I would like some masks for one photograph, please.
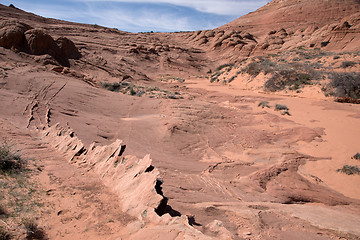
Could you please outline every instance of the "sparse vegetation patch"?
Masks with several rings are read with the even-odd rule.
[[[228,68],[230,71],[231,69],[234,65],[233,63],[226,63],[228,64],[223,64],[216,68],[215,71],[219,71],[225,68]]]
[[[123,93],[128,95],[135,96],[139,97],[146,96],[150,98],[157,98],[178,99],[183,99],[183,98],[179,92],[174,92],[174,93],[170,91],[161,89],[157,87],[148,87],[136,85],[129,82],[123,81],[124,82],[106,83],[101,82],[100,85],[104,88],[110,91]],[[180,79],[175,79],[178,80],[182,80]]]
[[[39,239],[44,239],[45,235],[44,231],[40,226],[39,228],[38,224],[34,218],[24,218],[21,220],[26,232],[26,238],[29,239],[36,239],[41,240]]]
[[[360,73],[354,72],[344,72],[342,73],[332,73],[330,76],[331,81],[330,82],[330,87],[333,87],[335,90],[335,96],[340,97],[344,97],[356,99],[360,99]]]
[[[284,87],[289,87],[289,90],[296,90],[300,88],[302,86],[311,84],[311,78],[310,74],[306,73],[298,72],[295,70],[284,70],[276,72],[275,72],[271,78],[265,82],[264,86],[267,91],[273,91],[271,92],[282,90],[286,88]]]
[[[341,63],[341,67],[344,68],[346,68],[351,67],[356,65],[357,63],[353,61],[345,61]]]
[[[339,172],[344,173],[348,175],[352,175],[356,174],[360,175],[360,169],[356,166],[344,165],[342,168],[337,170],[337,172]]]
[[[40,213],[40,210],[43,205],[41,198],[41,192],[36,183],[31,180],[30,174],[33,170],[28,169],[28,161],[26,161],[8,144],[5,141],[0,148],[0,158],[1,162],[0,181],[2,186],[0,192],[0,215],[1,219],[0,226],[0,239],[22,239],[25,234],[27,239],[43,239],[45,235],[44,231],[38,226],[35,220]],[[32,221],[23,220],[27,217],[31,217]]]
[[[7,143],[5,142],[0,145],[0,171],[5,172],[12,172],[22,170],[26,162],[20,156],[17,152],[13,150],[11,146]]]
[[[266,108],[264,107],[269,108],[270,108],[269,102],[267,101],[262,101],[258,104],[258,107]]]
[[[289,109],[286,105],[282,104],[276,104],[274,110],[277,111],[281,111],[281,115],[286,115],[291,116],[290,111],[289,113]]]
[[[183,78],[171,76],[164,76],[166,77],[162,77],[160,80],[160,81],[165,82],[177,82],[181,83],[185,82],[185,79]]]
[[[224,72],[217,71],[211,75],[210,78],[210,82],[212,83],[216,81],[218,81],[219,76],[223,74]]]

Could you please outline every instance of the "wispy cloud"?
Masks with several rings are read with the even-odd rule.
[[[75,1],[90,2],[114,2],[137,3],[157,3],[168,4],[186,7],[192,8],[198,10],[196,11],[225,15],[240,16],[256,9],[270,2],[270,0],[130,0],[77,0]]]
[[[101,25],[109,27],[114,27],[121,30],[133,32],[146,31],[179,31],[207,29],[218,27],[269,2],[265,0],[212,0],[208,1],[200,0],[133,0],[57,0],[33,0],[30,2],[27,0],[5,0],[5,4],[9,2],[22,9],[42,16],[78,22]]]

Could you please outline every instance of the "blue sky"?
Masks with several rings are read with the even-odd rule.
[[[108,27],[117,28],[120,30],[132,32],[155,31],[190,31],[216,28],[250,12],[255,10],[269,2],[270,0],[180,0],[113,0],[109,1],[105,0],[2,0],[1,3],[5,5],[12,4],[19,8],[42,16],[47,17],[77,22],[102,25]]]

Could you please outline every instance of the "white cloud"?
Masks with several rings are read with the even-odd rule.
[[[178,6],[189,7],[201,12],[211,13],[225,15],[240,16],[256,9],[268,3],[271,0],[131,0],[133,1],[125,0],[77,0],[75,1],[88,2],[115,2],[138,3],[161,3],[177,5]]]
[[[232,20],[258,8],[268,2],[267,0],[211,0],[207,1],[203,0],[63,0],[55,0],[51,1],[41,0],[36,0],[34,3],[27,0],[11,0],[15,5],[26,11],[29,11],[42,16],[77,22],[102,25],[102,26],[113,27],[126,31],[134,32],[143,31],[179,31],[209,29],[218,27]],[[190,8],[188,10],[182,7]]]

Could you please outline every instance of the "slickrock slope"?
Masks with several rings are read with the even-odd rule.
[[[220,57],[222,59],[232,62],[240,61],[251,55],[262,55],[279,51],[293,49],[299,47],[316,48],[320,48],[326,51],[359,51],[359,32],[360,34],[359,21],[360,3],[356,0],[348,0],[344,1],[340,0],[317,0],[313,1],[303,0],[274,0],[256,11],[241,17],[223,26],[213,30],[202,31],[191,33],[187,40],[193,42],[196,46],[209,52],[213,52],[212,58]]]
[[[326,25],[341,21],[343,18],[359,12],[360,8],[358,0],[316,0],[312,1],[304,0],[274,0],[256,11],[248,14],[237,19],[221,27],[225,29],[230,29],[237,28],[243,30],[251,31],[258,35],[263,35],[269,32],[269,31],[281,28],[289,29],[289,31],[296,31],[303,28],[307,28],[316,27],[320,28]]]
[[[167,33],[128,33],[115,29],[43,18],[12,7],[0,6],[0,137],[16,145],[23,156],[33,159],[31,177],[38,181],[45,204],[36,217],[50,239],[325,239],[358,239],[360,235],[360,174],[348,174],[339,171],[348,165],[360,169],[356,153],[360,152],[357,139],[360,134],[360,105],[335,102],[332,96],[340,92],[354,94],[342,101],[356,101],[357,87],[342,81],[343,88],[327,83],[336,75],[356,82],[359,57],[359,1],[281,1],[275,0],[262,8],[218,29],[193,32]],[[10,226],[20,239],[26,232],[21,225],[10,225],[9,215],[2,214],[6,228]],[[325,52],[332,49],[338,53]]]

